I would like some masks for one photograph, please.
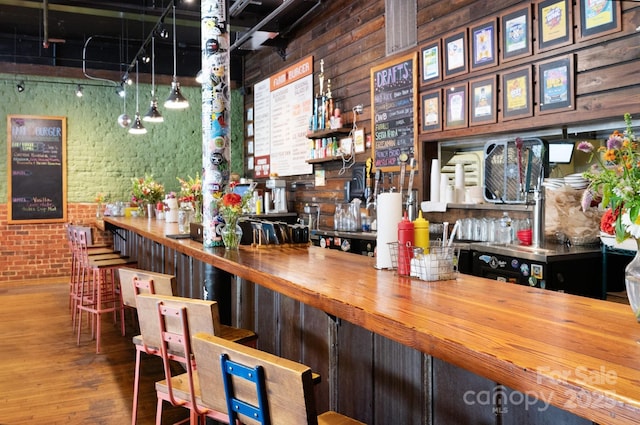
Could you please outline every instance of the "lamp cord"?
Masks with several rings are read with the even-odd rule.
[[[153,36],[152,39],[152,94],[152,99],[155,99],[155,36]]]
[[[173,8],[173,81],[175,82],[177,79],[177,61],[176,57],[177,55],[176,42],[176,10],[175,3],[174,1]]]
[[[136,60],[136,114],[139,114],[139,94],[138,75],[138,60]]]

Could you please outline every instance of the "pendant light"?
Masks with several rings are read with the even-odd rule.
[[[182,95],[179,82],[177,80],[177,60],[176,26],[176,8],[174,2],[173,7],[173,79],[170,93],[164,104],[165,107],[169,109],[183,109],[189,107],[189,101]]]
[[[160,123],[164,121],[164,120],[157,107],[157,103],[155,83],[155,36],[152,36],[152,50],[151,54],[152,72],[152,89],[151,93],[152,97],[150,105],[150,108],[143,118],[144,122]]]
[[[138,73],[138,60],[136,60],[136,109],[135,118],[130,128],[128,133],[137,135],[146,134],[147,130],[143,125],[140,117],[139,106],[139,96]]]

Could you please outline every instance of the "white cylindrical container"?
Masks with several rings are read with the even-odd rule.
[[[430,191],[431,189],[430,196],[431,194],[430,201],[433,202],[440,202],[440,164],[438,159],[432,159],[431,165],[430,184]]]

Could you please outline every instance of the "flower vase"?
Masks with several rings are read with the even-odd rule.
[[[635,256],[625,269],[625,283],[627,295],[632,311],[633,311],[637,321],[640,322],[640,239],[635,239],[638,246]]]
[[[96,214],[96,218],[98,219],[102,219],[103,215],[103,206],[101,202],[98,202],[97,205]]]
[[[202,206],[201,202],[197,201],[195,201],[193,206],[194,210],[194,214],[192,222],[197,223],[202,223],[202,218],[203,220],[202,213]]]
[[[217,226],[216,230],[221,236],[224,245],[226,249],[238,249],[243,234],[242,229],[237,223],[237,219],[235,220],[230,220],[226,223],[222,223]]]
[[[154,204],[150,203],[148,203],[145,205],[146,211],[146,217],[150,219],[154,217],[154,208],[155,208]]]

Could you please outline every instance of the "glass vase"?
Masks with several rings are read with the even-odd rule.
[[[243,235],[242,228],[237,224],[237,220],[230,220],[226,223],[219,224],[216,229],[221,236],[224,245],[226,249],[238,249]]]
[[[637,321],[640,322],[640,240],[636,239],[637,248],[635,256],[625,269],[625,283],[627,295],[632,311],[633,311]]]

